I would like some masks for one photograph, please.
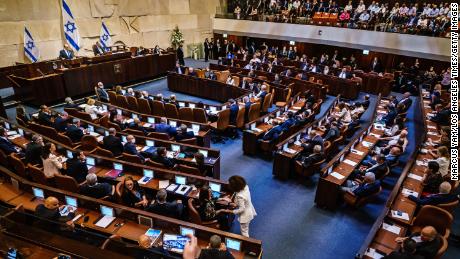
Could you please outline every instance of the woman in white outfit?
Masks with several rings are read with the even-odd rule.
[[[240,176],[233,176],[229,178],[229,186],[232,191],[235,192],[235,196],[234,201],[237,207],[233,210],[227,210],[224,212],[231,213],[237,215],[240,226],[241,234],[244,236],[249,237],[249,225],[251,221],[257,214],[253,206],[250,193],[249,188],[244,178]]]

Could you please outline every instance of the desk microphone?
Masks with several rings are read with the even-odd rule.
[[[37,67],[36,71],[39,72],[42,77],[45,77],[45,74],[38,68]]]

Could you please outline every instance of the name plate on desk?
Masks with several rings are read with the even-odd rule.
[[[368,249],[365,253],[364,255],[374,259],[379,259],[384,257],[385,255],[372,248],[368,248]]]
[[[365,141],[363,141],[362,144],[364,147],[370,147],[374,144],[373,143]]]
[[[355,149],[351,149],[351,152],[356,154],[360,156],[361,156],[365,153],[363,152]]]
[[[409,216],[408,213],[400,211],[391,210],[391,215],[395,218],[406,220],[409,220]]]
[[[354,167],[355,165],[356,167],[357,163],[351,160],[347,159],[346,158],[343,162]]]
[[[384,222],[382,225],[382,229],[386,230],[387,231],[391,232],[397,235],[401,234],[400,233],[401,228],[395,225],[391,225],[389,224]]]
[[[412,173],[408,175],[408,177],[418,181],[422,181],[423,177],[419,176],[415,174],[412,174]]]
[[[412,195],[416,197],[417,197],[420,195],[416,192],[405,188],[402,189],[402,194],[409,195],[407,196]]]
[[[346,177],[336,172],[332,172],[331,175],[332,176],[340,180]]]

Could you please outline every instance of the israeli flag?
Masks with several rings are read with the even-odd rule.
[[[103,47],[106,50],[104,51],[109,51],[110,49],[108,48],[112,45],[110,33],[106,25],[105,25],[103,21],[102,23],[100,35],[100,42]]]
[[[40,57],[40,53],[38,47],[37,47],[33,38],[31,34],[25,26],[24,35],[24,46],[25,56],[32,62],[36,62],[38,61]]]
[[[63,24],[64,32],[66,40],[71,47],[77,52],[80,48],[80,38],[77,26],[76,25],[74,18],[70,9],[65,0],[62,0],[62,12]]]

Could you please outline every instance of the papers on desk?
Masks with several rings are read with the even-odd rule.
[[[179,185],[179,186],[175,192],[177,194],[184,195],[190,190],[191,190],[192,187],[187,185]]]
[[[89,135],[92,136],[97,137],[101,135],[96,132],[89,132]]]
[[[288,153],[291,154],[295,154],[297,151],[294,150],[289,148],[284,149],[283,151]]]
[[[151,177],[145,176],[141,178],[138,182],[143,185],[147,184],[147,183],[154,178]]]
[[[382,229],[386,230],[397,235],[399,235],[401,228],[395,225],[391,225],[387,223],[384,222],[382,225]]]
[[[371,258],[375,259],[379,259],[384,257],[386,255],[381,254],[376,250],[372,248],[368,248],[368,249],[365,253],[365,255]]]
[[[343,162],[354,167],[358,164],[357,163],[351,160],[347,159],[343,160]]]
[[[363,141],[362,144],[364,147],[370,147],[374,144],[373,143],[365,141]]]
[[[432,117],[436,115],[432,113],[427,113],[427,117]]]
[[[302,143],[301,142],[297,140],[297,141],[294,142],[294,145],[301,146]]]
[[[418,181],[422,181],[423,177],[420,176],[412,173],[411,172],[408,176],[408,177]]]
[[[160,180],[159,183],[159,189],[164,189],[168,187],[169,185],[169,180]]]
[[[419,152],[422,154],[427,154],[428,150],[423,148],[422,149],[421,148]]]
[[[124,121],[126,122],[123,123],[128,123],[128,124],[135,121],[134,120],[134,119],[131,118]]]
[[[101,135],[96,138],[98,142],[104,141],[103,140],[104,136]]]
[[[438,134],[438,133],[433,131],[429,131],[428,130],[427,135],[437,136]]]
[[[261,132],[264,131],[260,129],[256,127],[257,128],[253,128],[252,130],[257,132]]]
[[[145,123],[144,122],[143,127],[150,127],[153,125],[150,123]]]
[[[351,152],[356,154],[360,156],[361,156],[365,153],[363,152],[355,149],[351,149]]]
[[[72,220],[72,222],[74,222],[81,218],[83,215],[84,214],[79,214],[75,216]]]
[[[296,111],[298,110],[290,109],[287,111],[294,113],[298,112]]]
[[[102,218],[98,220],[95,224],[95,226],[99,227],[104,228],[108,227],[116,218],[115,217],[107,216],[103,216]]]
[[[18,132],[14,130],[10,131],[8,131],[7,134],[9,136],[18,134]]]
[[[417,192],[404,188],[402,190],[402,194],[404,194],[408,196],[411,195],[417,197],[418,197],[419,194]]]
[[[174,153],[176,152],[168,151],[166,153],[167,158],[171,158],[169,159],[174,158]]]
[[[416,165],[419,166],[426,166],[424,167],[428,166],[428,163],[423,161],[424,160],[416,160]]]
[[[340,180],[346,177],[336,172],[332,172],[331,175],[332,176]]]
[[[380,138],[382,136],[374,133],[370,133],[368,134],[377,138]]]
[[[78,105],[79,108],[84,109],[86,108],[86,104],[82,104]]]
[[[10,140],[16,139],[17,138],[22,136],[20,134],[16,134],[14,135],[13,135],[6,137]]]
[[[384,125],[378,123],[374,123],[374,128],[378,130],[384,130],[384,128],[385,130]]]
[[[409,220],[409,216],[408,213],[400,211],[391,210],[391,213],[392,217],[405,220]]]
[[[437,129],[437,127],[436,126],[428,125],[427,128],[430,129]]]
[[[169,185],[166,189],[167,191],[174,192],[178,186],[179,185],[174,184]]]

